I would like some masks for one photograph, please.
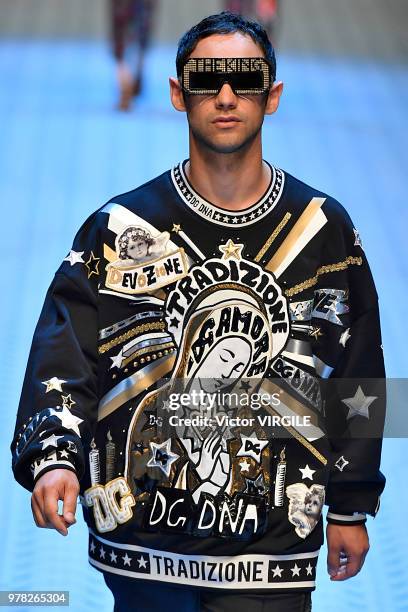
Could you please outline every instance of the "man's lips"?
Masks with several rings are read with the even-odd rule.
[[[216,117],[213,121],[213,123],[220,124],[226,124],[224,125],[239,123],[237,122],[242,122],[241,121],[238,117],[230,115],[231,116],[220,116]]]

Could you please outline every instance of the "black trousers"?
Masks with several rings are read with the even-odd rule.
[[[144,580],[131,580],[104,572],[104,578],[115,599],[114,612],[311,612],[311,593],[305,591],[280,594],[275,593],[251,594],[245,594],[238,591],[230,592],[221,591],[191,589],[187,587],[176,587]]]

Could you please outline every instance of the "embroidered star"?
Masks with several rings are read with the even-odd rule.
[[[73,452],[76,453],[78,452],[77,448],[74,442],[73,442],[69,440],[68,443],[68,450]]]
[[[303,468],[299,468],[302,474],[302,480],[304,479],[308,479],[313,480],[313,474],[314,474],[316,470],[312,470],[306,463],[306,466]]]
[[[240,243],[235,243],[229,238],[226,244],[221,244],[218,248],[223,254],[222,260],[226,260],[232,257],[238,260],[242,259],[241,258],[241,253],[244,245]]]
[[[60,452],[60,457],[69,458],[69,456],[66,450],[65,449],[61,451]]]
[[[292,577],[296,576],[294,575],[298,576],[300,575],[299,573],[301,568],[297,566],[296,562],[293,568],[291,568],[292,573]]]
[[[90,547],[90,549],[92,553],[94,552],[96,548],[95,544],[93,540],[91,540]]]
[[[181,225],[179,224],[173,224],[172,231],[176,233],[179,233],[181,230]]]
[[[150,442],[150,447],[152,452],[152,456],[148,462],[146,467],[157,467],[162,470],[165,475],[169,477],[171,466],[179,457],[179,455],[171,451],[171,438],[160,444],[154,442]]]
[[[64,428],[73,430],[80,438],[79,424],[83,422],[83,420],[77,417],[68,410],[67,406],[63,406],[62,410],[50,409],[50,415],[56,416],[60,419],[61,423]]]
[[[142,567],[145,568],[147,567],[147,559],[142,556],[137,560],[140,569]]]
[[[100,547],[100,551],[99,553],[101,558],[105,559],[105,556],[106,552],[103,547],[103,546]]]
[[[346,343],[351,336],[350,332],[350,328],[347,328],[341,335],[339,340],[339,344],[340,344],[344,347],[345,347]]]
[[[65,436],[56,436],[53,434],[46,438],[41,441],[42,446],[42,450],[43,450],[49,446],[52,446],[57,447],[58,441],[60,439],[64,437]]]
[[[312,575],[312,572],[313,568],[310,563],[310,561],[307,567],[306,565],[306,571],[307,575]]]
[[[180,322],[176,317],[172,317],[174,318],[170,319],[170,327],[178,328]]]
[[[118,354],[110,358],[112,362],[110,369],[115,368],[113,367],[120,368],[121,368],[123,359],[123,350],[121,350]]]
[[[85,264],[88,270],[88,279],[93,275],[91,274],[99,275],[99,266],[100,258],[96,257],[95,256],[92,250],[90,256],[88,260]]]
[[[349,460],[348,462],[344,457],[345,456],[341,456],[335,463],[334,465],[342,472],[345,466],[349,464]]]
[[[117,563],[117,556],[114,552],[113,549],[110,553],[110,558],[111,562]]]
[[[358,231],[354,228],[353,227],[353,231],[355,235],[354,247],[355,246],[359,246],[362,248],[363,248],[362,241]]]
[[[257,438],[257,437],[254,431],[249,437],[242,434],[240,434],[241,438],[241,446],[236,456],[247,456],[251,457],[260,463],[262,451],[268,444],[268,440],[261,440]]]
[[[73,400],[72,399],[71,394],[65,395],[67,396],[62,395],[63,405],[64,406],[65,406],[69,409],[71,409],[74,404],[75,406],[76,402]]]
[[[274,578],[278,576],[280,579],[282,576],[283,568],[280,568],[277,564],[275,568],[272,568],[273,576]]]
[[[54,376],[50,379],[46,381],[42,381],[42,384],[46,385],[47,388],[45,392],[48,393],[49,391],[56,390],[60,392],[62,392],[62,384],[66,383],[67,381],[66,380],[58,379],[59,378]]]
[[[173,408],[170,407],[170,400],[164,400],[163,402],[162,409],[167,412],[173,412]]]
[[[368,409],[370,405],[379,396],[365,396],[360,386],[359,385],[354,397],[342,399],[341,401],[346,404],[349,408],[349,412],[346,419],[349,419],[357,415],[362,416],[368,419],[369,417],[369,413]]]
[[[246,471],[248,471],[250,467],[250,463],[245,459],[243,459],[243,460],[239,462],[239,464],[241,467],[241,472]]]
[[[124,565],[126,565],[130,566],[131,560],[131,559],[126,552],[125,556],[122,557],[123,561],[124,561]]]
[[[69,255],[62,261],[67,261],[70,263],[71,267],[77,263],[85,263],[82,257],[84,253],[84,251],[80,252],[77,252],[73,250],[70,250]]]
[[[323,335],[323,334],[320,327],[312,327],[311,332],[310,330],[309,335],[317,339],[319,339],[317,338]]]

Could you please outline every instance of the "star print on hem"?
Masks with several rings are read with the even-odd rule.
[[[349,215],[336,200],[296,179],[285,171],[271,165],[271,182],[261,199],[241,211],[226,210],[204,199],[188,182],[182,163],[145,184],[114,198],[87,218],[50,284],[34,335],[11,445],[13,472],[18,482],[30,492],[45,472],[63,468],[74,472],[79,479],[82,510],[89,529],[89,561],[96,569],[128,577],[207,588],[249,591],[314,589],[317,558],[323,539],[322,505],[328,505],[327,521],[338,524],[363,524],[367,515],[376,516],[385,479],[378,469],[382,439],[365,435],[384,418],[385,405],[381,388],[384,372],[377,294],[369,266]],[[174,396],[181,391],[190,398],[175,409]],[[236,397],[249,399],[247,404],[224,399]],[[198,405],[190,399],[201,392]]]

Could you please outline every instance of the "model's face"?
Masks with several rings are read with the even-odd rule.
[[[197,144],[218,153],[232,153],[238,151],[254,141],[260,134],[265,112],[274,112],[267,107],[268,101],[268,95],[236,95],[227,82],[216,95],[187,95],[185,99],[185,107],[190,128],[190,136]],[[231,34],[219,35],[212,35],[199,41],[190,57],[259,57],[264,56],[262,49],[248,36],[236,32]]]

